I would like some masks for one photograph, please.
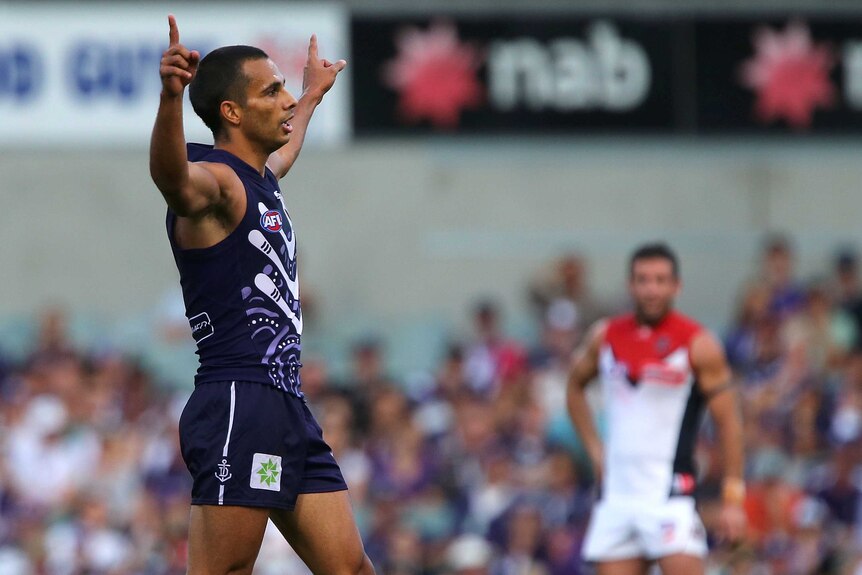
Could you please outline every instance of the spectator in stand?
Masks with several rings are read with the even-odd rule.
[[[587,264],[585,258],[580,254],[573,252],[564,255],[552,263],[549,269],[543,270],[532,282],[529,288],[529,296],[538,317],[543,318],[547,312],[549,307],[559,300],[566,300],[575,306],[578,320],[576,328],[581,331],[591,325],[606,314],[603,304],[597,301],[590,292],[589,285]]]
[[[862,440],[862,350],[858,349],[851,356],[837,387],[833,390],[831,400],[831,411],[826,422],[827,427],[826,432],[831,443],[841,445],[852,444]]]
[[[494,559],[494,552],[492,546],[483,537],[468,534],[460,536],[451,543],[446,552],[446,563],[447,569],[445,573],[453,575],[491,575],[491,565]]]
[[[351,371],[340,391],[351,401],[354,416],[353,421],[358,438],[363,439],[370,429],[373,405],[379,395],[397,384],[386,374],[386,361],[383,341],[376,336],[372,335],[366,335],[354,342],[351,348]]]
[[[789,238],[778,234],[768,237],[764,243],[761,259],[761,269],[758,280],[764,282],[770,291],[769,312],[779,317],[783,318],[797,311],[804,304],[804,292],[798,284],[795,275],[795,254],[793,246]]]
[[[488,299],[481,301],[475,306],[473,316],[475,339],[466,347],[465,373],[468,384],[473,392],[491,398],[499,392],[500,380],[504,368],[524,357],[524,351],[520,345],[504,336],[501,325],[501,313],[497,304]]]
[[[522,503],[511,510],[507,515],[505,525],[505,538],[502,547],[503,552],[492,568],[492,574],[497,575],[548,575],[549,571],[545,559],[544,533],[545,529],[541,512],[537,507],[528,503]]]
[[[835,305],[831,299],[828,287],[823,282],[813,282],[806,291],[804,301],[798,311],[786,320],[782,335],[785,341],[786,350],[792,361],[802,366],[808,376],[822,382],[833,376],[842,368],[848,353],[856,344],[858,337],[855,322],[843,309]]]
[[[856,325],[856,333],[862,333],[862,282],[860,282],[858,256],[856,252],[848,247],[838,251],[834,265],[835,297],[839,306],[852,317]]]
[[[578,328],[580,323],[576,306],[568,300],[559,299],[549,305],[542,320],[541,342],[531,351],[529,360],[535,375],[535,384],[539,387],[538,395],[547,413],[556,415],[560,410],[565,411],[564,405],[568,370],[572,355],[582,335]]]
[[[749,487],[745,505],[749,521],[749,540],[759,556],[767,558],[774,564],[782,562],[785,558],[788,545],[788,535],[792,530],[795,510],[805,496],[802,490],[784,481],[783,475],[787,462],[787,458],[780,449],[758,451],[750,460],[751,469]]]
[[[771,295],[769,287],[764,282],[755,282],[745,286],[733,324],[725,339],[725,344],[729,365],[738,372],[746,372],[754,368],[758,361],[758,356],[761,351],[758,345],[758,331],[764,329],[765,324],[775,319],[770,316],[770,301]]]

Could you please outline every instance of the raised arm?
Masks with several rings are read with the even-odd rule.
[[[303,91],[298,101],[291,124],[293,129],[289,142],[272,154],[266,163],[278,179],[285,176],[297,158],[303,145],[308,125],[315,110],[334,83],[337,75],[347,65],[344,59],[333,62],[318,58],[317,35],[312,35],[309,42],[308,55],[303,77]]]
[[[162,83],[159,107],[150,142],[150,175],[171,209],[181,216],[193,217],[207,210],[219,197],[219,184],[214,175],[203,167],[188,162],[183,125],[183,95],[185,88],[194,77],[201,55],[196,51],[190,51],[180,43],[176,21],[173,15],[169,15],[169,46],[162,57],[159,71]]]
[[[567,406],[570,417],[590,459],[593,470],[594,480],[597,484],[601,481],[603,462],[603,446],[594,422],[593,416],[584,392],[585,388],[598,374],[600,348],[606,331],[606,322],[600,320],[590,330],[584,342],[576,352],[569,374],[567,393]]]
[[[722,494],[723,502],[720,520],[721,536],[731,542],[736,542],[744,536],[746,520],[743,505],[745,497],[745,487],[743,479],[744,456],[742,419],[736,391],[732,385],[732,375],[721,344],[711,333],[704,331],[692,341],[690,353],[692,366],[695,371],[700,389],[706,399],[708,408],[717,428],[722,452],[724,474]]]

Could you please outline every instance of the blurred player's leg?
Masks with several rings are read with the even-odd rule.
[[[704,560],[700,557],[682,554],[675,554],[660,558],[658,562],[663,575],[703,575],[705,571]]]
[[[649,566],[649,562],[642,558],[633,558],[629,559],[625,559],[608,561],[604,561],[597,563],[597,575],[645,575]]]
[[[354,519],[347,491],[338,491],[325,493],[308,493],[299,495],[294,511],[272,510],[270,517],[299,556],[306,564],[312,572],[339,575],[374,575],[374,570],[365,553]]]
[[[220,574],[247,575],[251,573],[260,548],[268,517],[269,509],[243,507],[200,505],[193,505],[191,509],[188,547],[188,575],[216,575]]]

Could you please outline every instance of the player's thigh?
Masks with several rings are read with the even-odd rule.
[[[673,554],[661,558],[657,560],[663,575],[704,575],[705,571],[704,560],[698,556],[682,554]]]
[[[596,562],[596,575],[646,575],[649,566],[649,562],[642,558],[631,558],[627,559],[622,559]]]
[[[192,505],[190,515],[188,549],[188,575],[250,574],[252,570],[260,548],[269,513],[269,509],[231,506]]]
[[[354,518],[347,490],[333,492],[299,494],[294,511],[272,509],[269,516],[299,556],[316,575],[351,575],[355,574],[372,575],[374,571],[366,555]]]

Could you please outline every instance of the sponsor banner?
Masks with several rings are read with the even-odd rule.
[[[151,4],[74,3],[38,5],[0,5],[0,144],[29,145],[147,145],[160,93],[159,60],[168,43],[167,13],[176,14],[181,42],[203,54],[221,45],[248,44],[262,47],[279,66],[293,95],[299,96],[310,34],[317,33],[321,58],[349,58],[347,13],[338,4],[244,3],[239,10],[201,4]],[[348,68],[315,114],[306,140],[312,145],[341,144],[350,138],[350,85]],[[186,96],[185,123],[188,140],[211,142],[211,134],[193,112]]]
[[[354,19],[352,29],[355,104],[354,124],[357,135],[446,132],[475,133],[535,133],[665,131],[673,128],[675,102],[672,88],[673,24],[602,18],[480,18],[412,20]]]
[[[698,124],[701,132],[814,133],[862,133],[862,15],[855,18],[831,19],[797,17],[780,19],[704,21],[696,23],[697,58]]]
[[[711,17],[645,18],[565,15],[554,18],[548,16],[448,17],[417,19],[354,18],[352,29],[355,106],[354,127],[357,135],[454,133],[465,134],[729,134],[862,133],[862,14],[854,18],[723,18]]]

